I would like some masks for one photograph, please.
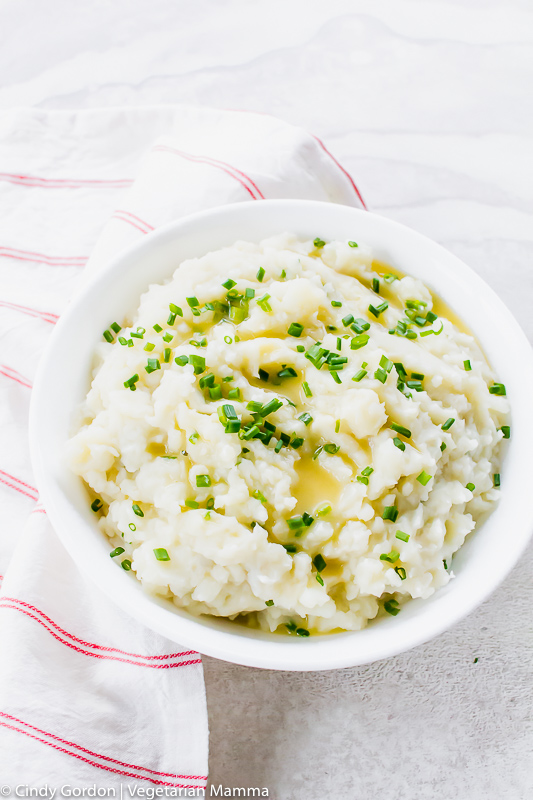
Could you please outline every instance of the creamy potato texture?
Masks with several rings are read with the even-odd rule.
[[[90,488],[100,528],[110,539],[117,568],[131,569],[147,590],[164,596],[191,613],[227,616],[267,630],[301,635],[359,629],[381,612],[396,615],[407,598],[426,598],[450,580],[452,556],[499,497],[499,441],[508,436],[506,387],[498,383],[474,338],[447,317],[423,282],[380,267],[369,248],[354,242],[299,241],[295,236],[283,235],[255,244],[243,242],[180,264],[169,283],[151,286],[130,318],[111,325],[97,349],[93,380],[76,431],[69,444],[69,462]]]

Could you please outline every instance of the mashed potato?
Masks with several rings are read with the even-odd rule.
[[[181,264],[167,284],[150,286],[131,318],[112,324],[99,345],[92,384],[81,413],[82,420],[68,446],[71,467],[90,487],[101,530],[110,538],[117,566],[132,570],[148,591],[167,597],[190,613],[228,616],[265,629],[301,634],[360,629],[381,611],[396,615],[405,599],[429,596],[450,580],[451,557],[499,498],[499,442],[508,435],[505,387],[497,382],[477,343],[417,279],[386,273],[366,246],[352,242],[303,242],[288,234],[255,244],[241,243]]]

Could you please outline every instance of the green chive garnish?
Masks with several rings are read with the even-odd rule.
[[[304,330],[304,326],[296,322],[292,322],[287,331],[289,335],[299,338]]]
[[[475,490],[475,485],[472,483],[467,483],[466,486],[467,489],[472,492]]]
[[[198,509],[200,504],[196,501],[190,499],[186,499],[188,500],[185,500],[185,506],[192,509]]]
[[[391,425],[391,429],[402,435],[406,438],[411,438],[411,431],[408,429],[396,423],[392,423]]]
[[[489,388],[489,392],[492,394],[501,396],[505,396],[506,394],[506,389],[504,384],[500,383],[495,383],[490,387]]]
[[[390,563],[394,563],[398,560],[400,555],[398,551],[397,550],[393,550],[388,553],[384,553],[380,555],[380,560],[386,561]]]
[[[511,430],[510,426],[503,426],[499,429],[502,431],[504,440],[505,439],[510,439],[511,431]]]
[[[199,306],[199,302],[197,298],[194,296],[190,297],[187,297],[186,300],[190,308],[195,308]]]
[[[318,572],[322,572],[325,568],[327,565],[327,563],[321,554],[317,554],[313,559],[312,562]]]
[[[501,479],[500,480],[500,475],[499,473],[495,473],[493,476],[493,480],[495,488],[496,487],[500,487]]]
[[[313,243],[315,247],[319,249],[324,247],[326,243],[325,241],[317,237],[318,238],[315,238]]]
[[[398,514],[398,509],[394,506],[385,506],[382,515],[382,519],[387,520],[394,522],[397,520]]]
[[[455,419],[453,418],[449,418],[441,427],[442,431],[447,431],[451,428],[455,421]]]
[[[166,549],[164,548],[155,548],[153,551],[155,556],[158,561],[170,561],[170,557]]]
[[[132,503],[132,509],[135,514],[140,517],[144,517],[144,513],[140,507],[139,505],[134,503],[133,505]]]
[[[322,504],[316,508],[315,512],[317,516],[325,516],[331,512],[332,508],[330,504],[328,503],[324,503]]]
[[[400,609],[398,601],[394,599],[389,600],[384,602],[384,610],[391,615],[395,616],[399,613],[401,609]]]
[[[405,580],[407,576],[406,577],[406,572],[405,568],[401,567],[395,567],[394,570],[397,573],[401,580]]]
[[[260,267],[257,273],[256,277],[258,281],[258,282],[262,282],[265,275],[265,271],[264,268]]]
[[[348,245],[353,248],[354,248],[358,247],[358,244],[356,242],[352,241],[348,241]]]
[[[299,420],[303,422],[307,427],[313,420],[312,416],[308,413],[304,413],[298,417]]]
[[[353,376],[352,380],[356,382],[360,382],[368,373],[365,369],[361,369]]]
[[[203,474],[196,476],[196,486],[199,488],[206,488],[211,486],[211,479],[209,475]]]
[[[121,567],[126,571],[130,571],[132,567],[132,561],[128,559],[124,559],[121,563]]]
[[[236,282],[231,279],[229,279],[222,283],[222,285],[223,287],[229,290],[236,286]]]
[[[396,447],[402,451],[405,451],[406,447],[405,443],[398,438],[399,437],[394,437],[393,439],[393,443]]]
[[[331,306],[334,307],[342,307],[342,303],[343,302],[334,300],[332,301],[331,302]]]
[[[462,363],[464,363],[464,367],[465,371],[471,371],[472,369],[470,360],[466,360]]]
[[[302,384],[302,388],[304,393],[306,397],[311,397],[312,393],[308,383],[304,381]]]
[[[351,339],[350,346],[351,350],[357,350],[363,347],[368,343],[369,339],[369,335],[365,333],[357,335]]]
[[[265,601],[265,605],[269,607],[273,606],[274,604],[274,600],[267,600],[269,601]]]
[[[409,541],[410,537],[410,535],[398,530],[395,535],[396,538],[402,541],[407,542]]]
[[[125,552],[124,548],[119,546],[110,552],[110,557],[113,558]]]
[[[103,503],[100,498],[96,498],[91,504],[91,509],[93,512],[97,512],[103,507]]]
[[[432,476],[423,470],[418,477],[417,475],[417,481],[418,481],[424,486],[426,486],[429,481],[431,480]]]
[[[112,343],[114,339],[113,335],[110,330],[105,330],[103,333],[103,337],[105,338],[108,343]]]

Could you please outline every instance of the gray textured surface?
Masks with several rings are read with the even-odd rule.
[[[167,102],[186,102],[270,112],[319,134],[353,175],[370,207],[432,236],[473,266],[500,294],[532,337],[533,256],[531,146],[533,119],[530,88],[533,75],[533,12],[529,0],[272,0],[268,3],[243,1],[127,0],[85,3],[4,0],[0,58],[0,107],[22,104],[51,108]],[[261,672],[205,659],[205,669],[211,725],[211,778],[231,786],[268,786],[275,800],[351,799],[356,800],[525,800],[533,795],[533,779],[527,768],[533,744],[531,716],[531,666],[533,585],[532,548],[504,584],[476,613],[437,640],[389,661],[336,673],[300,674]],[[502,530],[502,542],[513,532]]]

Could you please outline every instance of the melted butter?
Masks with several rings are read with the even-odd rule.
[[[473,337],[472,332],[464,322],[450,307],[441,297],[431,290],[427,284],[424,284],[430,293],[432,300],[432,310],[439,318],[443,318],[449,321],[460,331]],[[381,277],[386,274],[394,274],[400,279],[407,276],[402,271],[392,267],[384,262],[378,260],[374,260],[371,265],[373,270]],[[397,308],[403,311],[404,305],[390,289],[391,285],[384,281],[380,281],[380,296],[382,296]]]
[[[340,482],[327,470],[309,456],[303,456],[295,465],[295,469],[298,475],[298,481],[292,492],[297,500],[297,504],[292,514],[302,514],[307,511],[310,515],[320,505],[326,502],[334,509],[343,488]]]

